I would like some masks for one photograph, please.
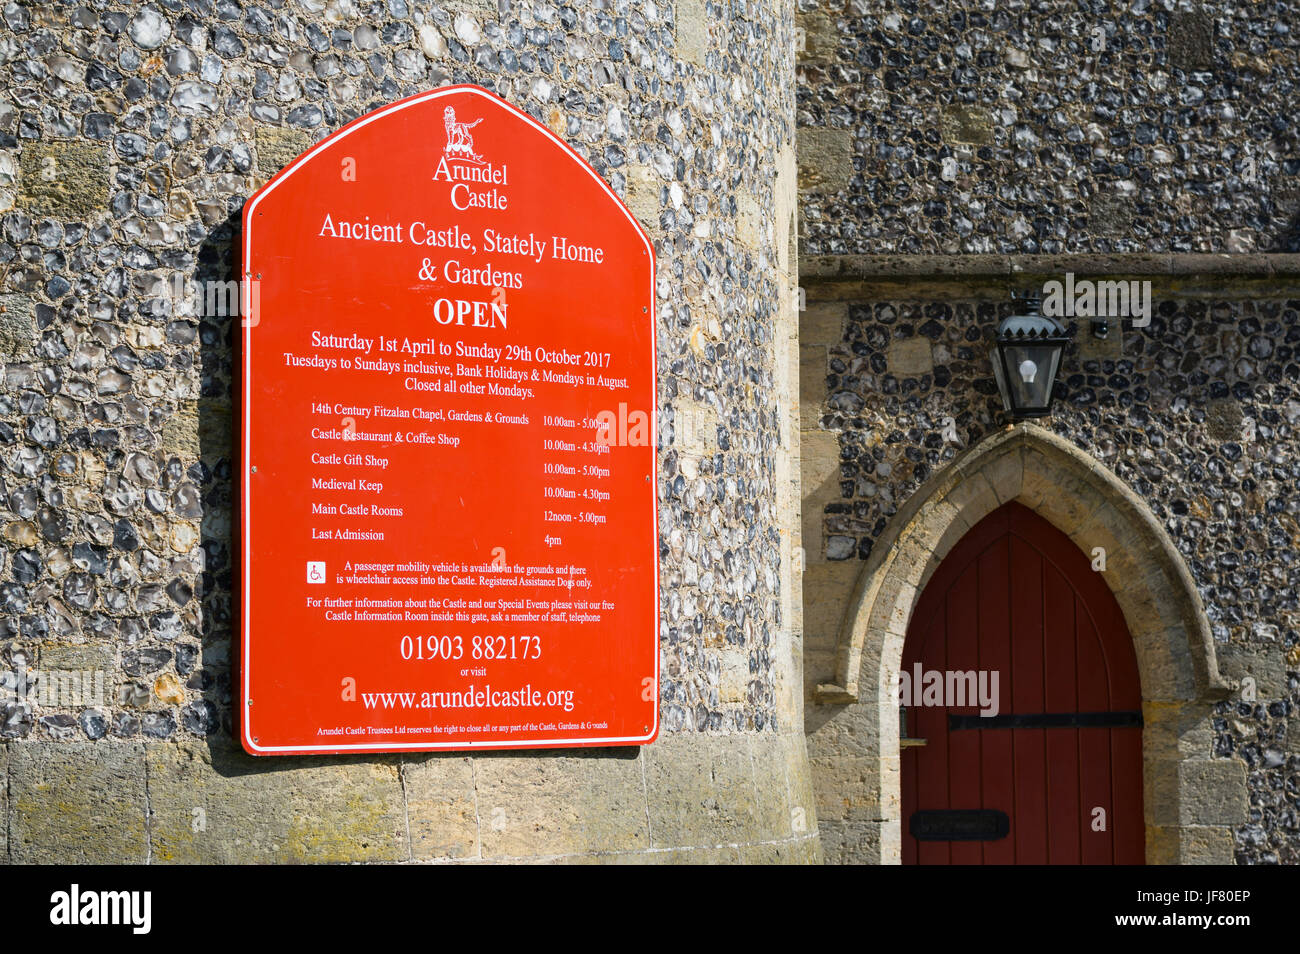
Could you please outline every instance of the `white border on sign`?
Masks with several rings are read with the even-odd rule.
[[[378,742],[373,744],[264,746],[253,741],[250,716],[251,629],[249,605],[251,590],[251,469],[250,423],[252,390],[251,373],[252,330],[256,323],[243,315],[243,396],[241,415],[242,444],[241,547],[243,558],[241,604],[242,647],[240,711],[238,715],[245,746],[256,752],[289,754],[319,752],[418,750],[447,750],[546,748],[645,743],[655,737],[658,730],[660,678],[657,491],[657,473],[650,474],[654,552],[653,632],[655,651],[653,724],[644,736],[513,740],[509,742]],[[257,205],[298,169],[321,151],[375,120],[414,105],[453,94],[469,93],[504,107],[563,148],[564,153],[597,182],[633,226],[645,246],[650,265],[649,314],[651,333],[651,434],[657,448],[657,339],[655,253],[646,231],[608,184],[563,140],[508,101],[483,88],[468,84],[459,84],[412,96],[360,117],[329,136],[277,175],[248,201],[243,214],[243,278],[251,278],[254,213]]]

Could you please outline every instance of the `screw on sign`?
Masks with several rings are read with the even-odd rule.
[[[656,416],[653,247],[638,223],[596,172],[551,132],[485,89],[457,85],[410,97],[362,117],[300,156],[245,205],[243,272],[261,275],[255,317],[242,327],[240,737],[253,754],[636,744],[652,741],[658,729],[657,546],[654,484]]]

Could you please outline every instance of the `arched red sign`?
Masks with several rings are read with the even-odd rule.
[[[242,331],[240,737],[249,753],[271,754],[636,744],[656,737],[658,691],[654,252],[644,231],[596,172],[547,129],[485,89],[460,85],[413,96],[361,117],[297,158],[247,203],[244,212],[244,315]]]

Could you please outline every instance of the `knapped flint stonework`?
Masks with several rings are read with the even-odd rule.
[[[6,702],[0,719],[2,765],[24,776],[9,787],[7,859],[51,861],[425,860],[644,856],[652,860],[817,860],[820,851],[802,741],[798,633],[793,630],[791,436],[781,422],[793,400],[785,363],[792,334],[793,7],[782,3],[481,2],[156,0],[150,3],[3,3],[0,17],[0,363],[0,659],[5,670],[40,669],[71,647],[104,649],[106,698],[67,708]],[[633,205],[655,241],[659,270],[662,737],[646,750],[401,758],[255,761],[230,742],[237,513],[232,461],[236,319],[205,314],[159,290],[160,279],[229,280],[237,271],[239,213],[247,196],[304,148],[368,110],[447,82],[475,82],[497,91],[564,137]],[[712,430],[687,454],[679,430],[683,419],[708,417]]]
[[[1217,0],[1196,4],[1143,0],[1118,7],[1078,2],[1039,4],[1019,0],[983,5],[799,0],[800,17],[816,40],[799,59],[798,121],[801,140],[807,130],[839,131],[852,141],[840,159],[854,166],[850,181],[810,186],[801,213],[802,248],[809,254],[1300,251],[1300,223],[1293,198],[1300,172],[1300,131],[1295,118],[1294,91],[1300,76],[1300,35],[1289,8]]]

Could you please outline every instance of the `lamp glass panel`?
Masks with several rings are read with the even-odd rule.
[[[1003,371],[1001,349],[995,345],[991,353],[991,361],[999,393],[1002,399],[1004,411],[1008,413],[1012,411],[1006,379]]]
[[[999,384],[1010,397],[1014,412],[1041,412],[1047,409],[1059,364],[1062,347],[1060,343],[1003,343],[1001,347],[1003,359]]]

